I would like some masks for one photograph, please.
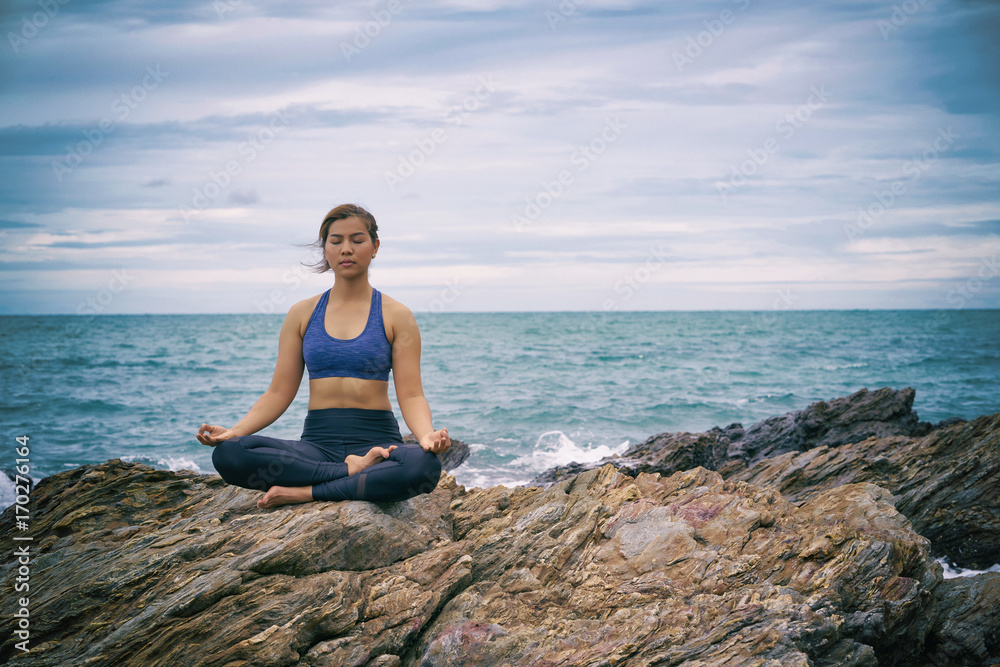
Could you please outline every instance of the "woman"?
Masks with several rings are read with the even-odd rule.
[[[434,490],[442,469],[438,456],[451,447],[447,429],[435,430],[420,379],[420,337],[416,321],[408,308],[371,287],[367,271],[380,246],[375,218],[362,207],[349,204],[333,208],[323,220],[316,245],[323,247],[323,259],[315,267],[322,272],[332,270],[335,278],[332,289],[291,306],[280,331],[278,356],[271,385],[242,420],[230,428],[202,423],[196,438],[203,444],[215,447],[212,463],[227,483],[266,492],[256,505],[262,508],[320,500],[396,501]],[[309,404],[301,440],[295,441],[252,435],[275,421],[294,400],[305,368],[309,370]],[[388,396],[388,376],[391,369],[401,415],[420,444],[403,444]]]

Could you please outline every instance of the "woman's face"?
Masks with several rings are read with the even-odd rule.
[[[379,241],[373,242],[369,234],[367,224],[360,218],[354,216],[334,221],[329,225],[324,249],[324,256],[335,274],[348,277],[366,273],[369,265],[379,246]]]

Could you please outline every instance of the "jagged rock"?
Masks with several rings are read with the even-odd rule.
[[[985,573],[974,576],[946,580],[934,591],[935,622],[926,639],[926,655],[929,662],[934,665],[976,664],[981,665],[995,664],[1000,651],[1000,573]]]
[[[465,442],[452,438],[451,441],[451,447],[443,454],[439,456],[442,466],[442,470],[449,471],[459,467],[468,457],[470,453],[469,446]],[[416,437],[409,433],[402,437],[403,443],[418,443]]]
[[[897,390],[882,388],[873,392],[863,389],[849,396],[815,403],[803,410],[767,419],[746,429],[740,424],[733,424],[723,429],[716,427],[704,433],[663,433],[636,444],[619,457],[608,457],[596,463],[584,464],[575,463],[546,471],[531,482],[544,486],[589,469],[610,463],[632,476],[641,472],[668,474],[700,466],[725,472],[786,452],[799,452],[822,446],[835,447],[864,440],[870,437],[885,437],[893,435],[924,435],[935,427],[925,422],[920,422],[912,409],[915,392],[912,388]]]
[[[912,411],[914,389],[870,391],[862,390],[850,396],[812,405],[805,410],[766,420],[745,430],[738,423],[699,434],[665,432],[631,448],[622,456],[603,459],[625,473],[656,472],[666,474],[699,466],[717,470],[724,478],[744,480],[757,485],[772,485],[793,502],[800,502],[815,493],[847,483],[873,482],[900,496],[897,508],[912,520],[917,531],[932,540],[934,552],[962,566],[979,570],[1000,562],[1000,414],[968,422],[955,418],[933,425],[919,421]],[[598,464],[572,464],[549,470],[533,482],[545,484],[576,474]]]
[[[1000,413],[934,430],[921,438],[901,436],[868,439],[857,443],[817,447],[801,453],[788,453],[762,461],[747,469],[736,470],[730,477],[758,485],[771,485],[793,502],[800,502],[818,493],[844,484],[866,482],[878,484],[897,496],[896,507],[913,522],[915,530],[932,541],[935,553],[946,556],[960,566],[973,569],[984,569],[1000,561]]]
[[[835,447],[876,437],[885,437],[893,435],[909,435],[925,432],[929,425],[920,426],[917,415],[911,410],[916,391],[911,388],[897,390],[882,388],[873,392],[864,389],[849,396],[826,402],[817,402],[802,411],[768,419],[747,429],[743,436],[731,442],[727,454],[727,460],[741,460],[749,465],[766,458],[790,451],[805,451],[820,446]]]
[[[797,507],[774,490],[731,480],[700,467],[666,477],[641,473],[636,479],[606,466],[544,489],[496,487],[468,492],[446,475],[433,493],[398,503],[309,503],[266,511],[255,508],[256,492],[227,486],[216,476],[169,472],[115,460],[59,473],[41,481],[33,493],[31,587],[31,652],[19,652],[10,636],[0,648],[0,660],[15,665],[273,665],[277,666],[620,665],[739,664],[744,665],[902,665],[922,661],[927,637],[935,637],[934,649],[958,663],[980,654],[929,612],[940,606],[941,568],[931,559],[927,542],[892,505],[892,495],[873,484],[850,484],[819,492]],[[0,564],[5,599],[10,599],[17,566],[7,559]],[[0,540],[12,545],[12,509],[0,519]]]

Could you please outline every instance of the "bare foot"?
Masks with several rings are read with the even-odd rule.
[[[272,486],[257,502],[257,506],[262,509],[269,509],[283,505],[310,502],[314,500],[311,486],[305,487],[292,487]]]
[[[354,455],[345,456],[345,462],[348,466],[348,475],[352,475],[357,473],[366,468],[387,458],[397,447],[395,444],[387,448],[383,447],[374,447],[367,452],[363,457]]]

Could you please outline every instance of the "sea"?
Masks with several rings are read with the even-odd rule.
[[[464,486],[523,485],[550,466],[601,459],[664,431],[700,431],[739,422],[745,425],[864,389],[915,387],[915,409],[922,420],[934,422],[953,417],[969,419],[1000,411],[1000,310],[893,311],[417,313],[423,343],[421,379],[437,428],[443,427],[472,448],[470,458],[453,473]],[[268,386],[274,366],[282,315],[219,315],[102,315],[0,316],[0,413],[5,443],[0,449],[0,469],[15,467],[17,438],[27,438],[31,476],[36,479],[79,466],[118,458],[166,469],[214,473],[210,449],[194,439],[202,422],[230,426],[240,419]],[[308,397],[306,377],[295,400],[282,417],[260,433],[292,440],[300,436]],[[14,503],[14,487],[0,474],[0,505]],[[396,407],[402,433],[408,432]]]

